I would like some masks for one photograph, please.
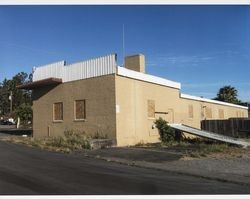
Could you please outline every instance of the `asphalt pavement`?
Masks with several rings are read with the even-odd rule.
[[[45,151],[34,148],[24,146],[0,141],[0,195],[59,195],[82,195],[89,194],[100,195],[124,194],[128,195],[133,194],[221,194],[249,194],[250,190],[249,186],[201,178],[164,171],[134,167],[87,157],[81,153],[75,154],[65,154]]]
[[[0,125],[0,138],[1,136],[12,135],[31,135],[32,133],[32,129],[30,128],[21,128],[17,129],[16,126],[17,125]]]
[[[202,157],[196,158],[186,157],[185,155],[187,151],[191,152],[195,152],[195,147],[191,146],[185,147],[177,147],[161,148],[139,147],[119,147],[102,149],[92,150],[87,150],[83,153],[90,157],[123,164],[130,165],[143,168],[147,168],[166,171],[171,172],[209,179],[240,184],[244,184],[250,186],[250,167],[249,169],[250,161],[250,155],[249,150],[242,151],[242,152],[235,156],[226,156],[227,154],[215,157]]]

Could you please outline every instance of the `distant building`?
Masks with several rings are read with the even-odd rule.
[[[49,136],[56,136],[63,135],[65,130],[77,130],[84,131],[89,134],[99,133],[113,139],[118,146],[133,145],[140,142],[149,143],[159,142],[159,135],[157,130],[154,126],[154,122],[157,118],[161,117],[171,123],[182,123],[193,127],[200,128],[200,121],[206,119],[226,119],[232,117],[248,117],[248,111],[247,107],[184,94],[180,92],[181,87],[180,83],[154,76],[145,73],[145,59],[143,54],[125,57],[125,67],[118,66],[116,60],[116,54],[110,55],[73,64],[68,65],[63,61],[39,67],[34,68],[33,78],[33,82],[28,84],[19,86],[20,89],[33,89],[33,136],[37,138]]]

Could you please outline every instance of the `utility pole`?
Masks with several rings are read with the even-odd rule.
[[[12,100],[13,102],[12,98],[12,94],[13,96],[12,91],[10,91],[10,97],[9,95],[10,105],[10,114],[12,114]]]

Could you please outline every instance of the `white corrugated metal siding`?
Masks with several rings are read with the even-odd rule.
[[[33,81],[37,81],[43,79],[49,78],[51,77],[62,78],[63,74],[62,75],[63,68],[65,64],[65,61],[58,61],[60,62],[53,63],[39,67],[35,67],[34,70],[33,77]]]
[[[68,65],[62,64],[62,62],[59,62],[41,67],[35,69],[35,71],[33,75],[33,81],[35,81],[43,79],[52,77],[61,78],[63,82],[66,82],[94,77],[115,73],[117,64],[116,61],[116,54],[113,54],[102,57],[72,64]]]

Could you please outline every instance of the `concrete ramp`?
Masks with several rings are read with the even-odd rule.
[[[220,141],[228,143],[242,146],[245,148],[250,146],[250,142],[244,141],[244,140],[231,137],[222,135],[215,133],[207,131],[205,131],[195,128],[186,125],[180,124],[167,124],[171,127],[178,130],[192,134],[198,136],[211,139]]]

